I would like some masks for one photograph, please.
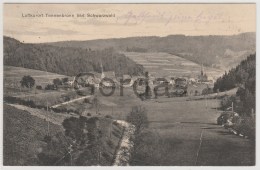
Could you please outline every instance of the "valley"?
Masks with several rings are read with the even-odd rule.
[[[97,165],[106,166],[110,165],[153,166],[228,166],[232,165],[251,166],[255,164],[255,142],[247,136],[235,136],[229,128],[224,128],[217,124],[217,120],[223,112],[223,98],[231,97],[236,95],[239,87],[233,87],[227,90],[214,89],[215,84],[229,69],[234,67],[255,50],[250,42],[243,50],[231,46],[227,48],[220,45],[215,49],[208,44],[224,42],[229,44],[244,37],[251,40],[251,33],[243,35],[218,37],[214,40],[210,37],[194,37],[178,35],[160,38],[156,37],[146,37],[89,41],[83,42],[63,42],[40,44],[28,44],[19,42],[12,38],[4,37],[6,43],[4,59],[4,113],[5,121],[13,124],[12,130],[6,132],[5,145],[6,165],[78,165],[82,166]],[[30,132],[26,137],[20,136],[14,137],[21,142],[16,143],[17,147],[28,148],[30,139],[35,146],[29,150],[27,160],[23,159],[24,153],[16,156],[13,161],[9,159],[18,151],[7,144],[13,142],[9,134],[17,134],[20,130],[24,132],[28,128],[36,129],[42,133],[34,139],[35,132]],[[135,131],[128,132],[132,126],[129,122],[129,116],[135,107],[143,108],[147,125],[139,134]],[[167,86],[169,92],[162,96],[156,94],[154,88],[161,85],[160,93]],[[105,78],[112,80],[116,84],[114,85],[100,83]],[[20,84],[26,76],[31,77],[32,81],[24,85]],[[115,88],[114,93],[106,96],[100,92],[100,87],[107,93]],[[176,44],[176,40],[188,44],[187,49]],[[149,45],[144,45],[146,41],[151,39],[154,41]],[[127,80],[124,85],[119,84],[121,79]],[[133,86],[137,84],[139,88],[137,94]],[[195,43],[201,43],[203,47],[197,47]],[[34,120],[38,125],[27,123]],[[131,145],[124,145],[125,140],[131,143]],[[144,83],[147,78],[149,89]],[[58,143],[62,143],[61,147],[57,147]],[[193,40],[189,44],[187,40]],[[59,134],[55,129],[59,128]],[[135,121],[139,122],[139,117]],[[239,46],[243,46],[242,42]]]

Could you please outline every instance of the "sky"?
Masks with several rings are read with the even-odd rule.
[[[51,42],[73,40],[86,40],[116,38],[142,36],[164,36],[176,34],[193,35],[232,35],[247,32],[256,32],[256,4],[4,4],[4,16],[3,14],[4,35],[15,38],[22,42],[31,43]],[[109,17],[93,17],[93,14],[98,15],[109,15]],[[51,17],[51,15],[60,15],[62,14],[68,17]]]

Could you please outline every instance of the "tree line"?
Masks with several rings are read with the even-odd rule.
[[[247,89],[252,93],[255,93],[255,69],[256,65],[255,54],[251,54],[253,55],[248,56],[246,60],[244,60],[235,68],[231,69],[228,73],[226,71],[225,73],[222,77],[218,78],[214,85],[214,90],[215,92],[220,91],[222,92],[223,91],[229,90],[235,87],[241,87]]]

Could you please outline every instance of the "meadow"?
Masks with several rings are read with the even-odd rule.
[[[52,83],[52,80],[56,78],[60,78],[69,77],[67,76],[54,73],[48,72],[32,69],[25,68],[19,67],[8,66],[4,66],[4,80],[7,80],[3,83],[15,83],[19,84],[20,81],[23,76],[28,75],[32,76],[36,81],[36,84],[39,85],[45,85],[49,83]]]
[[[131,165],[202,165],[254,165],[254,143],[250,140],[235,136],[222,127],[216,124],[217,117],[222,113],[218,110],[220,99],[202,100],[193,100],[187,101],[189,97],[174,97],[176,98],[161,97],[154,99],[142,101],[134,95],[133,90],[129,88],[124,90],[124,95],[120,96],[118,91],[112,96],[106,97],[97,94],[100,104],[99,111],[101,115],[110,115],[116,119],[125,119],[127,115],[131,110],[132,106],[142,106],[146,108],[149,122],[149,128],[145,130],[145,134],[143,137],[144,146],[139,150],[140,152],[132,160]],[[87,111],[95,114],[95,109],[93,108]],[[199,145],[202,140],[201,146]]]

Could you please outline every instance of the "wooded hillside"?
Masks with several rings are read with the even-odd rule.
[[[95,50],[78,48],[66,47],[60,47],[43,44],[28,44],[22,43],[12,38],[4,37],[4,65],[8,65],[12,66],[21,67],[39,70],[72,76],[77,74],[81,72],[86,72],[90,71],[101,72],[101,61],[103,66],[104,71],[114,71],[118,75],[126,74],[135,75],[139,75],[143,73],[143,67],[137,64],[133,61],[124,55],[118,53],[112,48],[107,48],[100,50]]]

